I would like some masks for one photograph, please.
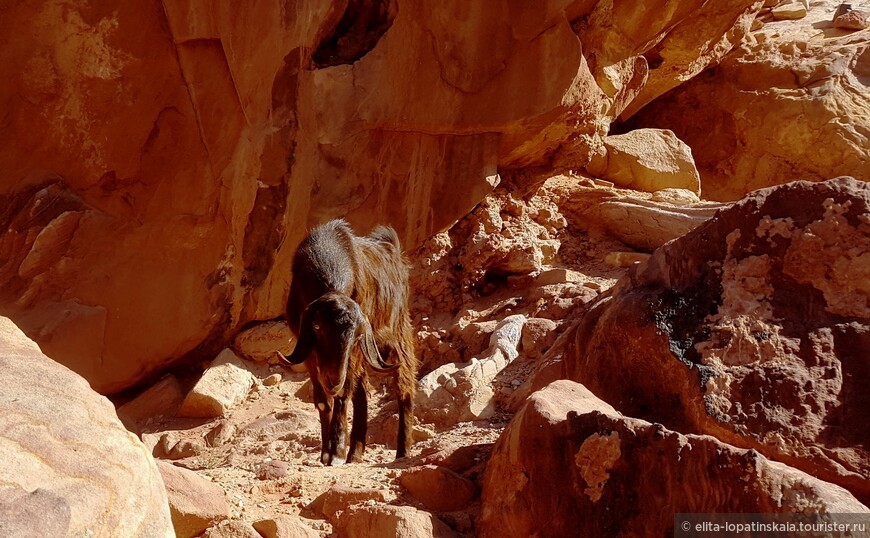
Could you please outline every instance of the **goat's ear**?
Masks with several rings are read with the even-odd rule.
[[[380,354],[374,338],[374,335],[370,324],[366,318],[362,316],[360,325],[359,346],[364,357],[370,366],[375,370],[381,372],[391,372],[396,370],[399,365],[389,365],[384,362]]]
[[[301,363],[305,361],[311,353],[314,347],[315,337],[310,319],[309,308],[305,308],[300,318],[299,332],[296,345],[292,353],[289,357],[285,357],[278,352],[278,356],[288,364],[293,365]]]

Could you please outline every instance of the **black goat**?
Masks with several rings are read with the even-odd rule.
[[[320,414],[322,443],[321,462],[326,465],[362,460],[365,448],[367,424],[367,364],[374,372],[393,372],[398,386],[399,398],[399,417],[397,459],[406,456],[412,442],[413,420],[413,402],[418,364],[413,345],[413,334],[408,311],[408,264],[403,256],[397,234],[391,227],[379,226],[367,237],[358,237],[344,220],[334,220],[314,228],[299,246],[293,261],[293,277],[287,307],[287,322],[298,339],[293,353],[285,361],[290,364],[306,363],[314,389],[314,401]],[[350,446],[348,451],[346,399],[352,397],[354,410]]]

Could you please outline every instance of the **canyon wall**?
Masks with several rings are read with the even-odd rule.
[[[332,217],[345,217],[362,233],[380,221],[394,225],[410,248],[468,213],[502,177],[520,186],[538,181],[540,170],[584,167],[599,149],[612,121],[628,107],[637,108],[713,64],[744,36],[761,2],[656,1],[643,6],[588,0],[550,0],[533,6],[517,0],[486,6],[457,1],[269,1],[248,3],[137,0],[121,4],[96,0],[86,4],[13,2],[2,10],[0,34],[6,38],[0,57],[8,75],[0,84],[4,115],[0,124],[0,282],[0,312],[13,318],[51,356],[87,378],[98,392],[110,393],[144,381],[177,360],[214,351],[248,321],[280,317],[290,278],[289,259],[308,226]]]

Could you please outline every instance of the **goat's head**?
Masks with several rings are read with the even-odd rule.
[[[321,384],[330,395],[339,395],[343,393],[345,381],[351,358],[354,353],[360,353],[372,368],[379,371],[392,371],[397,367],[385,365],[379,353],[371,326],[357,303],[348,296],[338,292],[329,292],[308,305],[301,315],[300,328],[296,348],[287,360],[292,364],[297,364],[306,360],[312,352],[316,352]]]

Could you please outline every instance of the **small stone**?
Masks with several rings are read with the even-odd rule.
[[[251,524],[244,521],[235,520],[222,522],[218,525],[210,528],[202,535],[202,538],[262,538]]]
[[[210,418],[223,416],[229,410],[243,401],[254,383],[254,377],[246,367],[243,361],[228,349],[224,349],[208,368],[200,379],[189,393],[182,404],[180,412],[181,416]]]
[[[206,441],[209,447],[218,447],[223,445],[232,439],[236,435],[237,427],[233,424],[224,420],[219,423],[206,434]]]
[[[791,3],[787,3],[773,8],[771,12],[775,20],[795,20],[804,18],[807,14],[807,8],[802,4],[793,2]]]
[[[606,255],[604,262],[610,265],[617,267],[627,267],[645,261],[651,256],[645,253],[629,252],[611,252]]]
[[[168,453],[169,459],[176,460],[196,456],[200,454],[205,448],[205,442],[201,439],[195,438],[193,439],[183,439],[174,444]]]
[[[256,477],[261,480],[268,480],[281,478],[287,476],[289,469],[289,464],[285,462],[276,460],[264,462],[257,468]]]
[[[282,377],[280,373],[276,373],[270,375],[264,379],[263,378],[262,384],[265,386],[274,386],[278,384],[282,381]]]
[[[834,18],[833,23],[835,27],[848,30],[862,30],[870,27],[870,11],[858,10],[848,10]]]

